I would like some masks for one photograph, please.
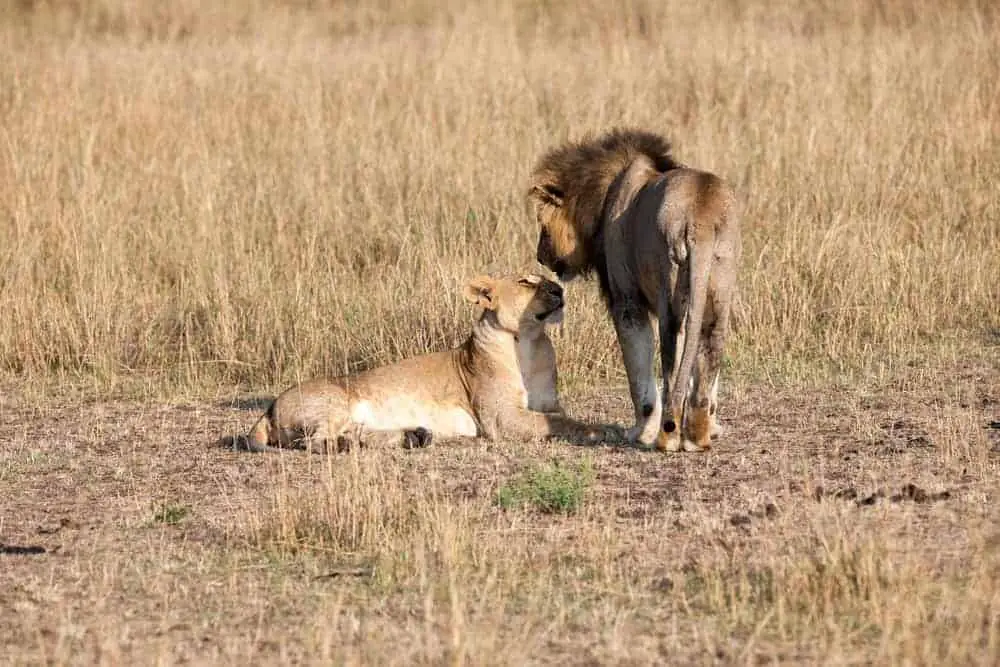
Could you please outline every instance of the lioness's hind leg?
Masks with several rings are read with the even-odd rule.
[[[345,453],[349,452],[354,448],[362,444],[358,438],[348,433],[344,433],[337,436],[335,451],[339,453]]]
[[[408,449],[424,448],[431,445],[433,437],[433,433],[429,430],[422,427],[415,428],[417,429],[408,430],[403,433],[403,448]]]
[[[348,451],[355,447],[394,447],[401,446],[405,449],[412,449],[429,447],[433,440],[433,432],[423,427],[418,427],[413,429],[397,430],[375,430],[363,428],[353,430],[349,429],[337,439],[339,451]]]
[[[313,435],[302,440],[305,450],[310,453],[317,454],[329,454],[340,451],[340,438],[320,437]]]

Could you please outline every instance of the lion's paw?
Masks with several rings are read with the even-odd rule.
[[[656,429],[649,427],[651,423],[655,428],[655,423],[651,421],[644,424],[638,424],[626,430],[624,436],[626,441],[630,443],[645,446],[653,445],[657,439],[657,434]]]
[[[710,445],[700,445],[693,441],[688,439],[684,439],[682,445],[683,451],[688,452],[697,452],[706,451],[710,449]]]
[[[680,435],[676,431],[669,433],[663,431],[659,433],[656,442],[656,446],[659,451],[666,452],[677,452],[682,450],[687,441],[682,442]]]

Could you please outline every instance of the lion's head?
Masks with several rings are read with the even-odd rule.
[[[564,302],[562,289],[558,284],[539,275],[530,273],[522,275],[498,277],[480,276],[469,282],[465,289],[465,299],[482,307],[487,311],[494,313],[498,323],[504,329],[513,333],[524,332],[540,328],[547,324],[558,323],[562,318]]]
[[[638,156],[647,156],[657,171],[664,172],[679,166],[670,155],[670,143],[658,135],[638,130],[615,129],[597,138],[568,143],[543,155],[533,170],[528,198],[540,229],[536,255],[538,262],[555,272],[561,280],[569,280],[593,268],[607,191],[616,177]]]

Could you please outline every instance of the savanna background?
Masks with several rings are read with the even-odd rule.
[[[991,2],[911,0],[657,1],[267,1],[6,0],[0,3],[0,610],[0,655],[13,664],[267,663],[406,664],[997,664],[1000,659],[1000,103],[1000,12]],[[626,448],[582,448],[559,442],[443,443],[427,450],[255,456],[212,447],[218,436],[247,429],[269,397],[302,377],[349,372],[460,342],[475,314],[460,297],[461,282],[480,272],[531,268],[537,231],[523,200],[531,165],[548,146],[620,125],[637,125],[671,137],[679,160],[729,178],[744,204],[740,315],[729,345],[722,395],[723,436],[709,454],[668,456]],[[627,424],[632,417],[619,353],[594,283],[570,284],[566,322],[555,334],[565,406],[576,417]]]

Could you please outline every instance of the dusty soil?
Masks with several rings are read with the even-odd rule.
[[[627,448],[582,448],[563,443],[443,443],[422,451],[369,451],[328,457],[297,452],[263,456],[222,450],[211,444],[220,435],[248,427],[262,401],[157,404],[116,401],[29,403],[8,390],[0,407],[0,653],[15,663],[283,662],[437,662],[462,656],[473,664],[694,662],[927,660],[945,654],[947,641],[907,635],[901,642],[925,642],[913,649],[887,647],[888,617],[848,633],[838,619],[855,607],[825,606],[812,620],[792,614],[774,628],[776,601],[697,591],[691,585],[716,571],[722,585],[763,566],[792,588],[797,567],[814,552],[866,554],[892,572],[915,573],[962,598],[970,559],[999,573],[1000,375],[993,359],[949,369],[909,369],[881,386],[788,390],[761,385],[728,387],[722,410],[726,433],[709,454],[664,455]],[[410,567],[412,535],[388,518],[379,525],[385,536],[332,545],[302,538],[289,550],[267,532],[295,514],[280,502],[292,496],[330,503],[329,479],[360,463],[382,471],[386,489],[406,502],[427,502],[456,533],[428,547],[458,544],[452,567],[429,558]],[[581,513],[566,517],[496,507],[496,489],[526,466],[552,460],[588,462],[595,474]],[[624,389],[610,388],[567,398],[569,413],[624,424],[630,411]],[[997,586],[985,590],[981,643],[962,656],[986,664],[998,656]],[[510,560],[503,565],[478,563],[484,549]],[[892,606],[869,593],[858,597],[882,613]],[[825,618],[840,631],[807,630]],[[884,590],[908,596],[897,577]]]

